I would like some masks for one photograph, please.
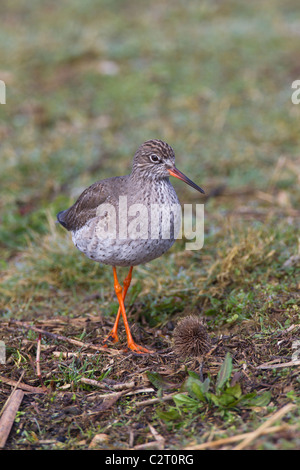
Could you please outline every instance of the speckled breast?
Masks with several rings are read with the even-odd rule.
[[[120,198],[117,204],[101,204],[97,211],[97,216],[91,219],[82,227],[72,233],[73,242],[78,249],[91,259],[104,264],[115,266],[132,266],[143,264],[161,256],[173,245],[181,230],[181,207],[174,189],[171,184],[166,187],[160,187],[143,195],[140,201],[127,195]]]

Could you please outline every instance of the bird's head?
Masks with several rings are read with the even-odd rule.
[[[180,179],[195,189],[204,194],[203,190],[175,167],[175,153],[171,146],[160,140],[154,139],[145,142],[139,147],[135,154],[133,161],[133,166],[132,170],[133,174],[141,176],[145,178],[160,179],[168,178],[170,175]]]

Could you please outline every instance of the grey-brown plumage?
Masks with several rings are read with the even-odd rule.
[[[142,183],[142,193],[138,194],[135,190],[134,194],[136,201],[141,201],[145,199],[145,182],[155,180],[158,186],[164,180],[168,180],[170,174],[166,170],[174,166],[175,160],[174,150],[167,144],[159,140],[150,140],[141,145],[134,156],[132,171],[130,175],[109,178],[95,183],[83,191],[73,206],[66,210],[62,211],[57,214],[58,221],[69,231],[74,231],[79,229],[90,219],[96,216],[97,209],[102,203],[109,202],[116,204],[120,195],[131,195],[131,191]],[[150,159],[151,155],[156,155],[160,160],[158,164]]]
[[[98,207],[107,201],[114,200],[117,195],[117,191],[122,194],[125,190],[128,177],[124,176],[122,177],[114,177],[96,182],[84,190],[75,203],[69,209],[59,212],[57,216],[58,221],[69,231],[76,231],[86,224],[92,218],[96,217]],[[115,191],[113,196],[110,194],[113,187]]]
[[[57,215],[58,220],[67,230],[71,231],[73,241],[77,248],[90,258],[102,263],[117,266],[132,266],[144,263],[162,255],[173,245],[180,225],[180,205],[175,191],[169,180],[170,173],[178,177],[203,193],[203,191],[175,168],[175,157],[173,149],[163,141],[157,140],[150,140],[140,146],[135,155],[133,161],[132,171],[129,175],[104,179],[93,184],[83,192],[73,206]],[[136,215],[139,211],[135,209],[137,204],[142,204],[148,213],[140,222],[140,235],[136,230],[133,237],[129,232],[126,236],[119,236],[121,224],[125,223],[133,229]],[[114,208],[116,220],[116,233],[107,238],[100,234],[99,224],[112,225],[112,214],[105,211],[109,204]],[[128,214],[120,206],[120,197],[126,200]],[[158,236],[154,236],[155,229],[158,221],[162,224],[158,231]],[[170,236],[164,235],[163,226],[170,232]]]
[[[57,218],[61,225],[71,232],[73,241],[76,247],[88,257],[96,261],[113,267],[116,294],[119,302],[119,311],[113,328],[105,341],[118,341],[117,329],[121,313],[127,334],[128,347],[138,353],[149,352],[146,348],[135,344],[131,335],[126,315],[124,304],[125,296],[131,280],[132,266],[145,263],[159,257],[173,245],[181,224],[181,208],[175,191],[169,180],[170,175],[179,178],[200,192],[205,192],[176,168],[174,151],[168,144],[160,140],[150,140],[141,145],[134,155],[132,170],[129,175],[104,179],[93,184],[84,191],[70,208],[58,213]],[[118,283],[116,271],[116,266],[130,266],[129,274],[125,280],[123,289]]]

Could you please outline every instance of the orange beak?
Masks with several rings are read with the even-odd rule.
[[[204,190],[197,185],[181,172],[175,167],[171,169],[168,169],[170,175],[175,177],[183,181],[201,193],[205,194]]]

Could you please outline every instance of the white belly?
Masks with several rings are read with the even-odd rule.
[[[138,216],[129,217],[124,221],[125,227],[124,226],[119,229],[119,224],[112,222],[113,218],[110,214],[105,213],[99,214],[99,216],[88,221],[88,223],[77,231],[72,232],[72,239],[75,246],[89,258],[101,263],[114,266],[133,266],[145,263],[159,257],[167,251],[174,243],[181,227],[181,209],[179,203],[171,206],[166,205],[157,207],[153,206],[149,212],[149,217],[142,211],[138,211]],[[173,216],[170,217],[171,208]]]

